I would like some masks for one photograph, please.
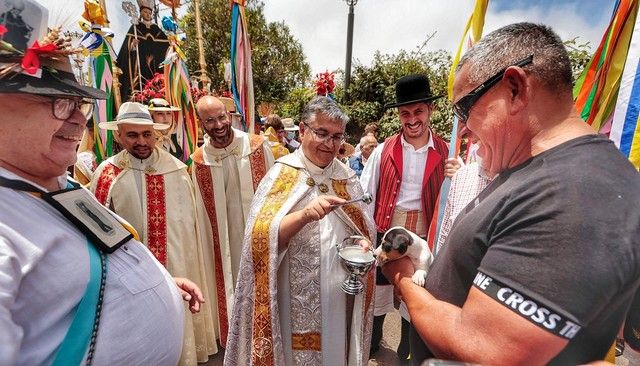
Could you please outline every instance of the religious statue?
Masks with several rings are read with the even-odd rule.
[[[32,34],[33,27],[26,23],[22,14],[25,9],[25,3],[21,0],[5,0],[5,3],[1,10],[5,10],[0,15],[0,24],[13,31],[5,33],[2,39],[10,44],[17,49],[24,50],[32,44],[28,44]]]
[[[128,101],[134,92],[142,90],[142,86],[148,80],[152,79],[155,73],[161,72],[160,65],[165,58],[169,43],[168,38],[158,25],[154,23],[152,19],[154,6],[154,0],[138,0],[140,15],[138,20],[137,13],[130,2],[123,2],[123,8],[132,18],[132,24],[122,45],[117,60],[117,66],[122,70],[121,83],[121,95],[123,101]]]

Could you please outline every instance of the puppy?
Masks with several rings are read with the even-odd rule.
[[[400,226],[396,226],[388,230],[383,236],[381,244],[375,249],[374,254],[379,264],[382,265],[389,261],[393,261],[402,257],[407,256],[411,259],[415,272],[411,280],[419,286],[424,286],[425,281],[428,269],[433,259],[432,254],[428,246],[426,241],[421,238],[414,233]]]

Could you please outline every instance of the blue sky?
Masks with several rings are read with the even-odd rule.
[[[412,50],[422,43],[428,35],[435,34],[427,45],[427,50],[443,49],[453,52],[456,48],[474,4],[473,0],[359,0],[355,8],[353,56],[358,62],[368,64],[377,50],[386,53],[396,53],[401,49]],[[270,21],[284,21],[302,45],[313,74],[327,70],[332,71],[345,66],[347,14],[348,8],[344,0],[264,0],[265,17]],[[595,50],[608,22],[616,0],[490,0],[485,22],[485,33],[514,22],[529,21],[548,24],[564,39],[578,38],[584,42],[589,41]],[[82,9],[82,0],[37,0],[51,9],[50,22],[61,23],[73,26]],[[112,27],[116,34],[114,41],[117,50],[130,23],[121,9],[122,0],[106,0]],[[77,14],[70,13],[68,9],[77,9]]]
[[[491,5],[497,12],[516,9],[525,10],[532,8],[539,8],[551,11],[559,4],[569,5],[575,7],[576,11],[576,15],[591,22],[597,23],[601,20],[603,16],[609,19],[616,1],[614,0],[532,0],[492,0]]]

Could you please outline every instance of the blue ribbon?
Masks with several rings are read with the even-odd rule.
[[[168,16],[164,16],[161,21],[161,23],[165,31],[175,34],[177,33],[178,26],[174,19],[172,17]]]

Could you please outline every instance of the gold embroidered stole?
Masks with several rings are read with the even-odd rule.
[[[254,304],[252,334],[252,353],[251,357],[253,365],[274,365],[271,304],[270,282],[277,279],[270,279],[270,271],[269,264],[270,256],[278,255],[278,253],[271,253],[270,249],[269,230],[273,219],[291,193],[298,179],[299,173],[297,169],[284,165],[267,196],[266,200],[259,212],[251,232],[251,251],[254,270]]]

